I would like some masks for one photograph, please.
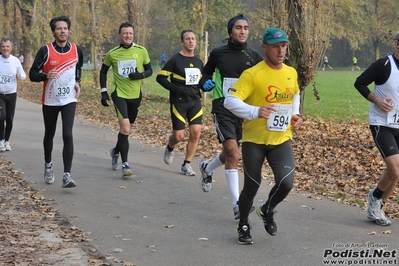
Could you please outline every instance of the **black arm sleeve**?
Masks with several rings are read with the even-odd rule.
[[[364,85],[358,82],[358,80],[356,80],[354,84],[355,87],[364,98],[368,99],[368,96],[370,93],[371,92],[367,85]]]
[[[103,63],[100,71],[100,84],[101,88],[106,88],[107,82],[107,73],[110,67],[104,64]]]
[[[81,81],[81,77],[83,62],[83,53],[80,47],[78,46],[77,45],[78,59],[78,64],[77,62],[76,69],[75,80],[79,82]]]
[[[378,60],[369,66],[355,81],[354,86],[359,92],[363,97],[367,99],[371,91],[368,87],[373,82],[378,85],[384,84],[388,79],[390,75],[391,69],[389,59],[385,57]]]
[[[202,89],[205,82],[208,80],[213,78],[213,73],[215,72],[217,61],[216,63],[216,58],[217,57],[213,56],[213,52],[211,52],[207,62],[203,69],[202,76],[199,82],[199,87]]]
[[[29,79],[34,82],[39,82],[47,80],[47,78],[46,73],[41,72],[44,63],[47,59],[48,54],[46,46],[42,46],[39,50],[36,55],[31,67],[29,71]]]
[[[144,70],[144,72],[143,73],[145,78],[150,77],[153,73],[152,66],[151,68],[151,63],[149,63],[144,65],[143,64]]]
[[[158,74],[156,78],[156,80],[161,86],[170,91],[173,91],[176,87],[177,86],[173,84],[168,80],[168,76],[166,76]]]

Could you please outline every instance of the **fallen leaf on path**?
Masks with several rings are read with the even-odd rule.
[[[164,228],[174,228],[174,225],[165,225]]]
[[[123,264],[123,266],[136,266],[137,264],[133,262],[129,262],[125,261]]]

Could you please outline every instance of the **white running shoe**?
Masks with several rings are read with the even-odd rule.
[[[62,188],[69,188],[76,187],[76,183],[75,182],[72,178],[70,173],[66,172],[63,175],[63,181]]]
[[[111,159],[112,157],[111,163],[113,170],[118,170],[119,168],[119,153],[117,154],[115,154],[115,148],[111,148],[110,153]]]
[[[11,151],[12,150],[10,145],[9,141],[5,141],[4,143],[5,149],[5,151]]]
[[[53,184],[55,179],[54,176],[53,166],[52,163],[50,167],[46,167],[45,165],[44,177],[44,181],[48,184]]]
[[[188,176],[195,176],[196,174],[193,170],[190,164],[188,163],[187,163],[181,167],[181,174]]]
[[[172,163],[173,159],[174,153],[173,151],[169,151],[168,146],[168,142],[165,148],[164,155],[164,162],[169,165],[170,164]]]
[[[212,184],[212,180],[213,172],[209,174],[206,173],[205,170],[208,164],[205,160],[202,160],[199,165],[199,168],[201,172],[201,175],[199,183],[201,188],[204,192],[208,192],[211,190]]]
[[[377,225],[386,226],[391,224],[391,221],[386,217],[384,212],[382,209],[383,204],[382,199],[378,199],[373,196],[373,193],[374,189],[373,189],[369,192],[368,197],[368,204],[367,215],[368,219],[374,221]]]

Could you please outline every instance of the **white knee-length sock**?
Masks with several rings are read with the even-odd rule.
[[[239,198],[239,179],[238,170],[236,169],[226,169],[225,171],[225,175],[227,184],[230,194],[232,202],[233,207],[236,205]]]
[[[219,154],[207,165],[206,169],[206,173],[209,174],[219,167],[223,165],[223,164],[220,159],[220,154]]]

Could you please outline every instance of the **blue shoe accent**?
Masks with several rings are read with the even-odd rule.
[[[122,177],[127,177],[133,175],[133,173],[129,165],[127,164],[129,163],[123,163],[122,166]]]

